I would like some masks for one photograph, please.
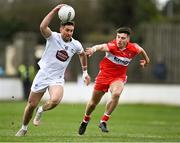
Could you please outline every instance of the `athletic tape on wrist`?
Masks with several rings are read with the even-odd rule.
[[[97,50],[95,46],[93,47],[92,48],[93,52],[97,52],[95,51]]]

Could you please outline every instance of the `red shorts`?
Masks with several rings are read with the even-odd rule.
[[[118,81],[122,81],[124,83],[128,82],[127,81],[127,76],[123,77],[105,77],[101,75],[102,76],[98,75],[96,79],[94,89],[99,91],[108,92],[109,87],[113,82]]]

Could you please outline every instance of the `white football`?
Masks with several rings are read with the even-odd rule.
[[[62,6],[58,12],[58,17],[59,15],[60,20],[64,22],[65,21],[70,21],[74,19],[75,15],[75,11],[72,7],[68,5],[63,5],[65,6]]]

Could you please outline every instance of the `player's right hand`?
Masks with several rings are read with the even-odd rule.
[[[88,57],[92,56],[92,55],[94,52],[92,48],[86,48],[85,52],[87,56],[90,56]]]
[[[53,10],[54,12],[58,12],[61,7],[67,4],[60,4],[56,6]]]

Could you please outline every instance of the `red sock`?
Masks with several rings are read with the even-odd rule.
[[[107,122],[109,120],[110,116],[106,114],[104,114],[101,119],[101,122]]]
[[[83,122],[87,122],[85,123],[89,122],[90,118],[90,115],[85,115],[83,119]]]

